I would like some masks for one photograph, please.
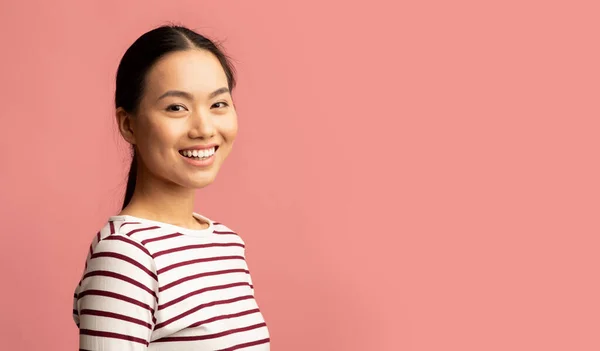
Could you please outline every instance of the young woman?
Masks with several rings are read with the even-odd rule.
[[[116,116],[121,136],[132,145],[133,157],[122,212],[108,219],[107,223],[92,240],[83,276],[75,291],[74,318],[79,328],[80,350],[129,351],[138,350],[183,351],[234,350],[263,351],[270,349],[269,332],[255,300],[252,282],[245,259],[245,242],[230,229],[193,211],[195,190],[210,185],[232,148],[237,132],[237,117],[231,94],[235,84],[234,72],[225,54],[210,40],[184,27],[176,26],[163,26],[142,34],[125,53],[118,68],[116,82]]]

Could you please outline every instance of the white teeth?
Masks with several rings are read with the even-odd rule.
[[[181,151],[181,154],[188,157],[207,158],[213,155],[214,155],[215,151],[216,151],[215,147],[213,147],[209,149],[199,150],[187,150]]]

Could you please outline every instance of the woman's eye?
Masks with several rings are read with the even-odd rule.
[[[169,105],[171,106],[167,107],[167,110],[171,112],[180,112],[185,110],[185,107],[181,105]]]
[[[214,104],[211,106],[214,108],[223,108],[229,106],[226,102],[218,102]]]

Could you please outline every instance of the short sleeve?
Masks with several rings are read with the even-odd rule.
[[[125,235],[110,235],[99,242],[94,248],[86,263],[86,269],[80,285],[76,291],[74,310],[75,318],[79,323],[80,349],[92,351],[130,351],[147,350],[155,323],[154,313],[157,307],[158,281],[153,259],[142,244]]]
[[[252,295],[255,296],[255,291],[253,283],[252,277],[249,266],[245,251],[245,248],[244,251],[244,264],[247,271],[247,282],[251,290]]]

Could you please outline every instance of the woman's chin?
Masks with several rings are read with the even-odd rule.
[[[213,183],[216,177],[216,175],[202,175],[204,176],[199,176],[192,179],[188,179],[186,182],[185,186],[191,188],[196,189],[200,189],[205,187]]]

